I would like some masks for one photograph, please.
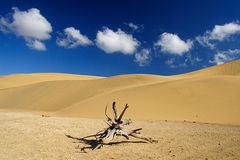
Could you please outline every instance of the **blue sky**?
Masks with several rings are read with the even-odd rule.
[[[159,1],[155,0],[129,1],[125,0],[117,1],[104,0],[104,1],[91,0],[85,1],[50,1],[45,0],[37,1],[15,0],[1,2],[0,9],[0,75],[20,73],[45,72],[54,72],[108,76],[133,73],[172,75],[191,71],[214,65],[220,64],[240,58],[240,2],[236,0],[228,1],[209,1],[205,0],[193,1]]]

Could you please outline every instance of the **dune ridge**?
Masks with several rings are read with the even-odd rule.
[[[83,75],[70,74],[56,73],[32,73],[30,74],[13,74],[5,76],[0,76],[0,89],[4,88],[8,88],[22,86],[26,85],[31,84],[48,81],[65,80],[86,80],[99,79],[104,77],[93,76]]]
[[[138,119],[161,120],[193,121],[215,123],[240,125],[240,75],[240,60],[236,60],[225,64],[211,67],[197,71],[180,75],[170,76],[165,76],[141,74],[133,74],[108,77],[85,76],[66,74],[25,74],[4,76],[0,77],[0,109],[9,110],[39,111],[48,112],[53,116],[99,117],[103,117],[103,113],[105,106],[113,101],[117,101],[119,107],[123,107],[124,103],[129,103],[130,109],[125,116]]]
[[[238,75],[239,77],[240,73],[240,68],[239,66],[240,60],[236,60],[234,61],[225,63],[221,65],[218,65],[207,68],[200,70],[184,74],[181,75],[202,76],[200,75],[205,76],[222,75],[232,75],[230,76]]]

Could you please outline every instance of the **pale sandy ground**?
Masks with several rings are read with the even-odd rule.
[[[87,145],[75,139],[67,138],[64,133],[69,134],[74,137],[80,137],[95,133],[106,126],[102,120],[98,119],[70,118],[42,117],[39,113],[20,113],[0,112],[0,149],[0,159],[3,160],[55,160],[99,160],[114,159],[118,160],[153,159],[166,160],[164,159],[189,160],[212,160],[210,159],[218,160],[222,159],[227,160],[236,160],[240,159],[240,127],[208,124],[192,123],[188,122],[142,121],[135,122],[131,128],[135,128],[142,127],[144,134],[159,140],[159,143],[155,144],[144,143],[134,139],[130,139],[128,143],[123,139],[126,142],[107,146],[95,151],[89,150],[88,153],[81,153],[79,148]],[[121,139],[116,140],[120,141]]]

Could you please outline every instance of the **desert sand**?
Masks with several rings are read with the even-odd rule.
[[[107,145],[100,149],[94,151],[90,150],[86,153],[82,153],[80,148],[87,145],[76,139],[66,137],[65,134],[78,138],[95,133],[106,126],[102,120],[98,119],[74,118],[50,117],[41,117],[41,114],[35,113],[6,113],[0,113],[0,135],[1,139],[0,144],[0,159],[7,160],[27,160],[38,159],[50,160],[54,159],[59,160],[77,160],[81,159],[92,160],[103,160],[107,159],[126,160],[139,159],[143,160],[148,159],[176,159],[180,160],[193,159],[211,160],[214,159],[218,160],[222,159],[227,160],[239,159],[240,155],[240,127],[183,122],[159,121],[136,121],[131,128],[143,127],[143,134],[157,139],[160,143],[145,143],[137,139],[131,138],[128,142],[124,139],[116,139],[117,144]]]
[[[167,76],[136,74],[108,77],[86,76],[68,74],[52,73],[19,74],[0,77],[0,149],[0,159],[10,160],[15,159],[110,159],[240,159],[240,92],[240,60],[181,75]],[[101,149],[84,153],[80,153],[80,148],[86,145],[77,139],[84,136],[95,133],[105,127],[104,118],[104,109],[107,103],[109,107],[113,101],[117,101],[117,108],[122,109],[127,102],[130,106],[123,118],[131,118],[135,122],[132,127],[143,127],[143,134],[158,139],[159,143],[153,144],[145,143],[136,139],[127,140],[123,139],[117,139],[115,144],[105,146]],[[68,134],[76,138],[69,138],[64,135]]]
[[[113,101],[117,101],[118,107],[122,108],[127,102],[131,109],[126,113],[130,118],[141,120],[163,120],[192,121],[214,123],[236,125],[240,125],[240,102],[239,98],[240,94],[240,60],[221,65],[208,68],[191,73],[173,76],[145,75],[138,74],[126,75],[122,75],[110,77],[103,77],[85,76],[62,74],[25,74],[5,76],[0,78],[0,110],[35,111],[51,112],[50,116],[57,116],[95,118],[103,118],[104,107],[108,104],[110,105]]]

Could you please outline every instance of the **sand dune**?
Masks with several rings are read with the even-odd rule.
[[[0,76],[0,89],[4,88],[8,88],[21,86],[36,83],[48,81],[63,80],[87,80],[103,78],[104,77],[90,76],[86,76],[71,74],[52,73],[33,73],[31,74],[15,74],[4,76]]]
[[[95,107],[98,106],[105,106],[106,102],[111,102],[113,99],[120,103],[123,108],[124,102],[128,102],[131,107],[127,113],[129,117],[140,119],[166,119],[183,121],[184,120],[216,123],[233,124],[240,124],[239,118],[240,112],[240,103],[239,99],[240,91],[240,78],[218,77],[212,77],[214,78],[209,78],[187,79],[181,80],[136,87],[116,91],[95,96],[58,111],[56,114],[72,116],[70,115],[85,117],[90,114],[93,117],[99,117],[103,112],[103,107]],[[90,113],[89,111],[95,111]]]
[[[240,60],[208,68],[187,74],[172,76],[144,75],[123,75],[104,78],[105,77],[98,77],[58,74],[31,74],[6,76],[0,78],[0,108],[7,110],[29,110],[51,112],[50,114],[56,116],[102,117],[105,105],[113,101],[117,101],[119,107],[123,107],[124,103],[128,103],[131,107],[126,116],[138,119],[157,119],[162,120],[166,119],[171,120],[186,121],[194,121],[215,123],[240,125],[240,69]]]
[[[239,77],[240,73],[240,60],[234,60],[236,61],[229,62],[222,65],[219,65],[207,68],[197,71],[185,74],[182,75],[191,75],[202,76],[200,75],[204,76],[211,75],[209,76],[218,75],[232,75],[230,76],[238,75]]]

